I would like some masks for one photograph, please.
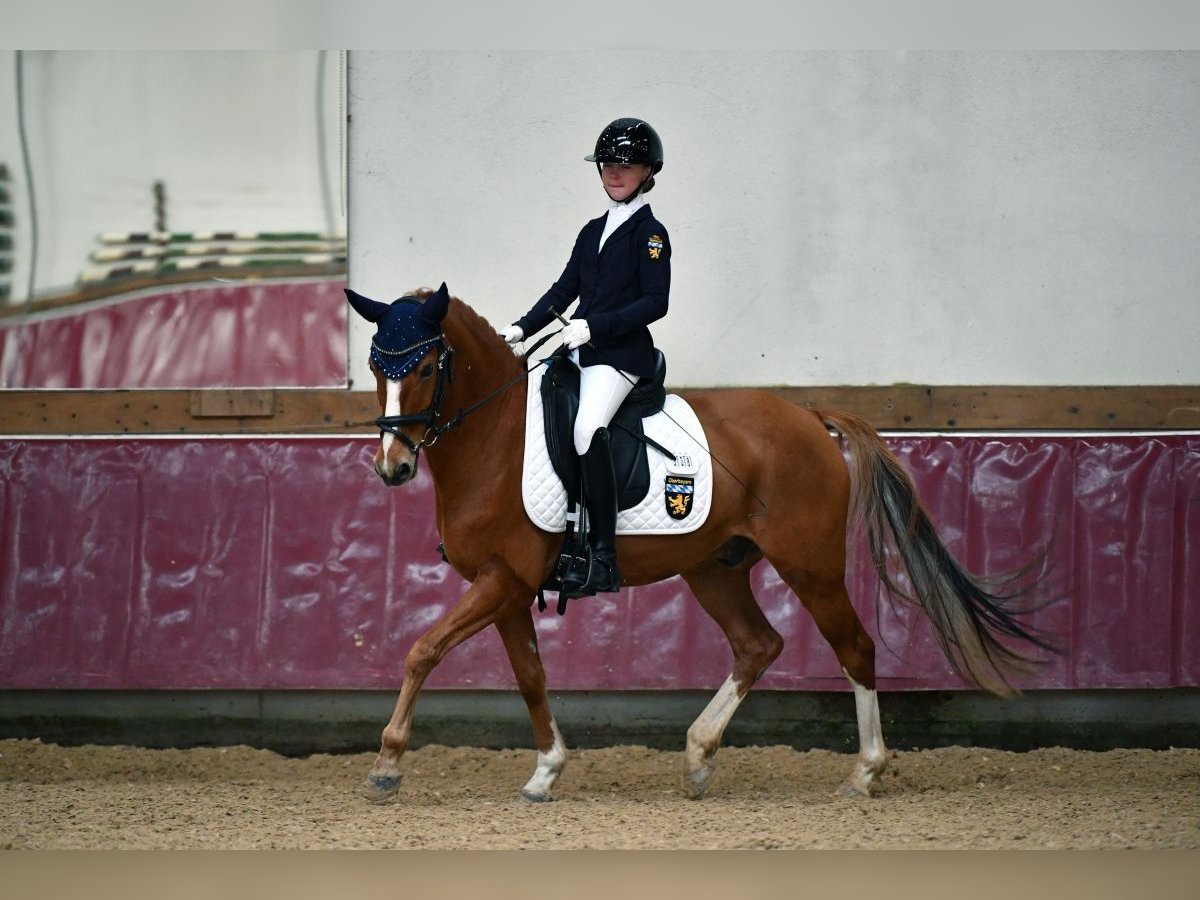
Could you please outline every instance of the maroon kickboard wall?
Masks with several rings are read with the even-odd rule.
[[[115,302],[99,301],[28,319],[0,319],[0,371],[8,388],[99,389],[155,389],[201,387],[338,387],[347,384],[345,279],[257,282],[164,288]]]
[[[233,439],[7,439],[0,444],[0,687],[74,689],[370,689],[398,687],[407,650],[461,595],[465,583],[437,556],[432,485],[426,473],[404,488],[388,489],[370,471],[374,440],[337,437]],[[897,436],[888,442],[914,474],[923,498],[950,549],[974,571],[1005,571],[1020,565],[1052,534],[1054,567],[1071,585],[1069,599],[1036,615],[1035,623],[1058,636],[1066,652],[1021,685],[1028,688],[1162,688],[1200,683],[1200,435],[1151,436]],[[606,597],[574,601],[566,617],[534,613],[550,684],[555,689],[713,689],[727,677],[732,656],[723,638],[678,578]],[[859,553],[850,575],[851,594],[876,644],[881,689],[951,689],[963,686],[946,664],[923,616],[909,609],[876,611],[873,575]],[[765,563],[753,575],[760,603],[787,645],[760,685],[770,689],[829,690],[847,687],[837,663],[802,606]],[[428,682],[439,688],[511,688],[514,681],[497,635],[489,629],[452,651]]]

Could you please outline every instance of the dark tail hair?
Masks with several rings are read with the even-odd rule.
[[[883,590],[923,609],[933,623],[939,644],[956,672],[966,680],[1004,697],[1018,693],[1009,678],[1030,671],[1038,662],[1007,645],[1006,641],[1019,641],[1052,652],[1057,649],[1048,639],[1020,619],[1054,600],[1032,601],[1029,594],[1045,572],[1048,547],[1023,569],[987,581],[971,574],[958,563],[943,544],[917,494],[913,479],[870,424],[852,413],[816,411],[826,426],[840,433],[850,453],[851,483],[850,520],[863,523],[871,557]],[[912,595],[899,588],[887,566],[889,544],[897,551],[912,584]]]

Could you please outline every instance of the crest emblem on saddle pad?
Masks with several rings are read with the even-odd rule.
[[[648,251],[650,259],[655,260],[659,259],[663,246],[663,240],[661,236],[655,234],[650,236],[648,243]]]
[[[695,478],[689,476],[667,475],[665,479],[665,500],[667,513],[673,519],[679,520],[684,518],[691,512],[695,491]]]

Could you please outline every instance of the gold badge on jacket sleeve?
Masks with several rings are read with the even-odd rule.
[[[661,236],[655,234],[650,236],[648,243],[648,251],[650,259],[655,260],[659,259],[663,246],[663,240]]]

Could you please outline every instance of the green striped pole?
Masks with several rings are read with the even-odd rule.
[[[92,252],[89,257],[95,262],[108,262],[137,259],[155,259],[190,256],[274,255],[288,253],[293,255],[345,251],[345,241],[327,241],[307,243],[283,242],[276,244],[198,244],[183,246],[163,246],[159,245],[141,246],[107,247]]]
[[[314,232],[226,231],[199,231],[195,232],[108,232],[100,235],[101,242],[105,244],[158,244],[212,241],[345,241],[344,236],[326,234]]]
[[[235,256],[227,256],[199,259],[153,260],[109,267],[100,267],[85,270],[80,276],[80,283],[93,283],[137,275],[156,275],[210,269],[266,269],[290,266],[335,266],[344,267],[346,260],[345,253],[321,253],[290,257],[275,257],[267,259],[260,259]]]

